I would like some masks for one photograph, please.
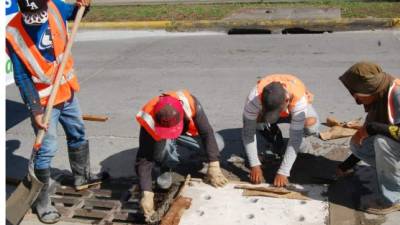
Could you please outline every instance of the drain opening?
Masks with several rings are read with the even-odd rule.
[[[289,28],[283,29],[281,33],[284,34],[321,34],[326,32],[331,33],[332,33],[332,31],[326,30],[312,30],[299,27],[295,27],[293,28]]]
[[[228,31],[228,35],[238,35],[255,34],[270,34],[272,33],[271,30],[266,29],[262,28],[233,28]]]

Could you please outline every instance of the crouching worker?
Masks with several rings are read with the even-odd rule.
[[[357,104],[362,104],[367,114],[365,123],[351,139],[350,148],[353,154],[344,162],[340,164],[337,170],[337,175],[342,176],[360,160],[364,161],[376,169],[377,178],[380,195],[375,199],[367,204],[365,209],[367,213],[380,214],[385,214],[400,210],[400,108],[400,80],[384,72],[380,66],[369,62],[359,62],[346,71],[340,78],[341,81],[348,90],[355,100]]]
[[[263,176],[261,167],[261,163],[258,156],[257,142],[257,138],[263,138],[272,145],[272,149],[263,149],[263,151],[269,150],[283,157],[280,167],[274,179],[273,185],[280,187],[287,185],[291,169],[297,157],[297,153],[306,151],[311,146],[309,142],[305,137],[318,132],[319,122],[318,115],[311,104],[312,100],[312,94],[308,92],[302,81],[292,75],[284,74],[274,74],[265,77],[259,81],[247,97],[243,113],[243,122],[242,139],[249,163],[250,167],[250,181],[257,184],[261,182]],[[289,138],[288,144],[285,150],[281,131],[277,124],[283,122],[290,123]]]
[[[172,185],[172,178],[171,169],[176,168],[180,161],[177,149],[177,145],[193,150],[205,150],[207,154],[209,163],[207,175],[207,180],[212,186],[219,187],[223,186],[228,182],[222,173],[219,163],[219,151],[223,149],[223,138],[214,132],[200,103],[197,99],[186,90],[181,91],[171,91],[154,98],[144,105],[140,112],[135,116],[140,125],[139,149],[137,155],[136,164],[136,168],[142,193],[141,204],[146,221],[150,221],[151,216],[154,214],[154,194],[152,190],[152,173],[153,169],[160,169],[162,174],[157,177],[156,182],[160,188],[167,189]]]

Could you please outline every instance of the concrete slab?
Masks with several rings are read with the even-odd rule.
[[[226,20],[293,20],[316,19],[341,19],[341,13],[340,8],[268,8],[264,9],[246,9],[240,10],[223,19]]]
[[[309,192],[309,196],[312,200],[304,200],[282,199],[266,197],[246,197],[242,196],[243,190],[234,188],[235,184],[231,183],[222,188],[214,188],[204,183],[192,182],[192,186],[189,186],[181,195],[192,198],[192,205],[184,214],[180,222],[181,225],[195,225],[210,224],[211,220],[213,225],[222,225],[226,224],[239,225],[247,224],[260,225],[278,225],[294,224],[313,225],[321,225],[326,224],[329,216],[329,209],[326,194],[327,187],[320,185],[297,185],[297,187]],[[259,185],[263,187],[269,185]]]

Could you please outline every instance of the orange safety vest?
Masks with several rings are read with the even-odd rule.
[[[51,33],[56,61],[50,62],[43,57],[24,28],[22,20],[22,14],[19,12],[9,23],[6,29],[6,38],[29,72],[37,90],[39,95],[41,104],[46,107],[50,95],[58,68],[61,63],[66,44],[68,40],[68,35],[66,25],[57,7],[52,1],[48,1],[48,21]],[[74,73],[73,66],[74,64],[72,56],[69,56],[55,100],[55,105],[66,101],[70,99],[72,95],[72,91],[79,91],[79,84],[77,78]]]
[[[277,82],[281,83],[288,92],[291,97],[290,98],[289,106],[287,111],[281,112],[281,117],[284,118],[289,116],[290,112],[295,106],[300,99],[306,96],[309,103],[311,103],[313,99],[313,94],[309,92],[302,81],[296,77],[292,75],[288,74],[272,74],[274,75],[269,75],[258,81],[257,85],[258,97],[262,103],[262,92],[265,86],[273,82]]]
[[[394,95],[396,90],[395,91],[395,87],[400,88],[400,79],[395,79],[395,80],[392,85],[389,89],[388,100],[388,112],[389,122],[392,124],[394,124],[394,116],[399,113],[398,110],[400,109],[396,109],[394,103],[395,99]]]
[[[185,133],[190,136],[198,136],[198,131],[195,125],[194,120],[196,113],[195,101],[191,94],[186,90],[181,90],[179,91],[172,91],[164,93],[164,95],[167,95],[179,100],[182,102],[185,115],[189,120],[189,124],[188,131]],[[152,99],[142,107],[141,111],[137,112],[136,118],[139,124],[152,136],[154,140],[159,141],[162,139],[155,132],[155,119],[154,121],[155,116],[154,109],[159,100],[159,96]]]

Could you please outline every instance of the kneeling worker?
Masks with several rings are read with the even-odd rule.
[[[384,72],[380,66],[370,62],[359,62],[346,71],[340,78],[341,81],[348,90],[355,100],[357,104],[362,104],[367,114],[366,120],[364,124],[352,138],[350,144],[350,149],[353,154],[337,168],[337,176],[343,175],[350,169],[361,159],[376,169],[378,185],[380,191],[379,196],[368,203],[365,208],[366,212],[374,214],[385,214],[400,210],[400,80]]]
[[[200,103],[197,99],[186,90],[181,91],[171,91],[156,97],[146,103],[136,117],[141,127],[139,141],[139,148],[136,161],[136,168],[142,193],[142,198],[140,203],[143,210],[147,222],[154,213],[154,194],[152,191],[152,174],[153,166],[160,168],[162,173],[158,177],[156,182],[159,187],[166,189],[171,185],[172,179],[170,170],[176,167],[179,163],[179,155],[177,151],[177,144],[192,150],[205,150],[207,154],[209,163],[207,175],[207,178],[211,185],[218,187],[224,186],[227,182],[227,180],[222,173],[219,163],[219,151],[222,150],[224,144],[221,136],[214,132]]]
[[[303,82],[293,75],[285,74],[274,74],[265,77],[259,81],[247,97],[243,114],[243,122],[242,139],[249,163],[250,167],[250,181],[257,184],[260,183],[263,176],[257,148],[257,138],[263,137],[273,146],[271,150],[275,153],[283,155],[283,159],[279,169],[274,179],[273,185],[280,187],[287,185],[291,169],[297,157],[297,153],[302,152],[311,147],[309,142],[304,137],[318,132],[319,122],[318,115],[311,104],[312,100],[312,94],[308,92]],[[285,152],[282,134],[277,124],[284,122],[290,122],[289,140]]]

